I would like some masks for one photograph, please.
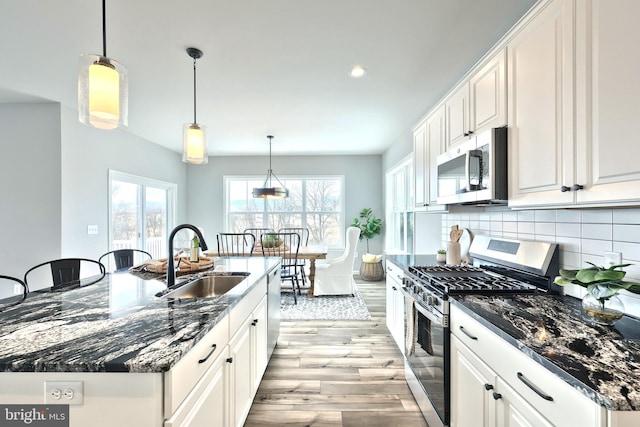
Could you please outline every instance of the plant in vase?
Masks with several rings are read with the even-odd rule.
[[[554,283],[563,286],[573,284],[586,288],[588,293],[582,300],[583,310],[598,323],[610,326],[624,315],[624,305],[617,295],[619,291],[623,289],[633,293],[640,294],[640,283],[622,280],[627,273],[621,269],[632,264],[624,264],[614,265],[608,268],[603,267],[587,262],[593,267],[577,270],[560,270],[560,275],[555,278]]]
[[[363,255],[360,267],[360,275],[362,279],[369,281],[378,281],[384,279],[384,269],[381,262],[381,256],[375,255],[369,253],[369,239],[377,235],[381,234],[382,226],[382,220],[375,217],[371,208],[363,208],[358,217],[354,218],[350,226],[355,227],[360,229],[360,233],[359,240],[366,239],[367,250],[365,255]]]
[[[446,250],[444,249],[439,249],[437,252],[436,256],[436,260],[439,262],[445,262],[446,260]]]

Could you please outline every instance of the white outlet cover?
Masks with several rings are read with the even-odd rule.
[[[618,252],[607,252],[609,251],[605,252],[605,267],[609,267],[613,265],[618,265],[622,264],[622,253]]]
[[[84,393],[83,386],[83,381],[44,381],[44,404],[58,404],[81,405],[83,404]],[[67,397],[72,395],[72,398]]]

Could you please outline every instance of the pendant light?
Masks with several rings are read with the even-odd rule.
[[[273,172],[271,166],[271,145],[273,136],[269,135],[267,137],[269,140],[269,167],[267,175],[262,188],[254,188],[252,192],[254,198],[286,198],[289,196],[289,192],[283,185],[277,177]],[[275,188],[272,184],[272,178],[274,178],[280,186]]]
[[[117,61],[107,57],[106,44],[106,33],[105,0],[102,0],[103,55],[89,54],[81,55],[78,83],[78,113],[80,122],[101,129],[128,128],[128,78],[127,69]]]
[[[202,125],[197,124],[196,115],[196,59],[203,57],[203,52],[196,48],[191,47],[186,49],[187,54],[193,59],[193,104],[194,118],[193,123],[188,123],[183,126],[183,162],[195,164],[208,164],[208,157],[206,135],[206,127]]]

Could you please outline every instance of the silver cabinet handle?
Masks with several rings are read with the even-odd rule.
[[[527,380],[521,372],[517,372],[517,376],[520,381],[521,381],[529,388],[542,398],[548,401],[554,401],[553,397],[550,396],[545,394],[539,390],[538,390],[536,386],[535,386]]]
[[[466,335],[471,339],[474,340],[478,340],[478,338],[477,337],[470,334],[470,333],[465,330],[463,326],[459,326],[459,329]]]

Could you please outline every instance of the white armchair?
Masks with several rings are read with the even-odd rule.
[[[355,294],[355,282],[353,278],[353,267],[357,245],[360,234],[360,229],[355,227],[349,227],[346,232],[346,244],[344,253],[339,257],[332,260],[325,264],[320,264],[316,266],[314,285],[314,295],[318,296],[325,295],[332,295]]]

